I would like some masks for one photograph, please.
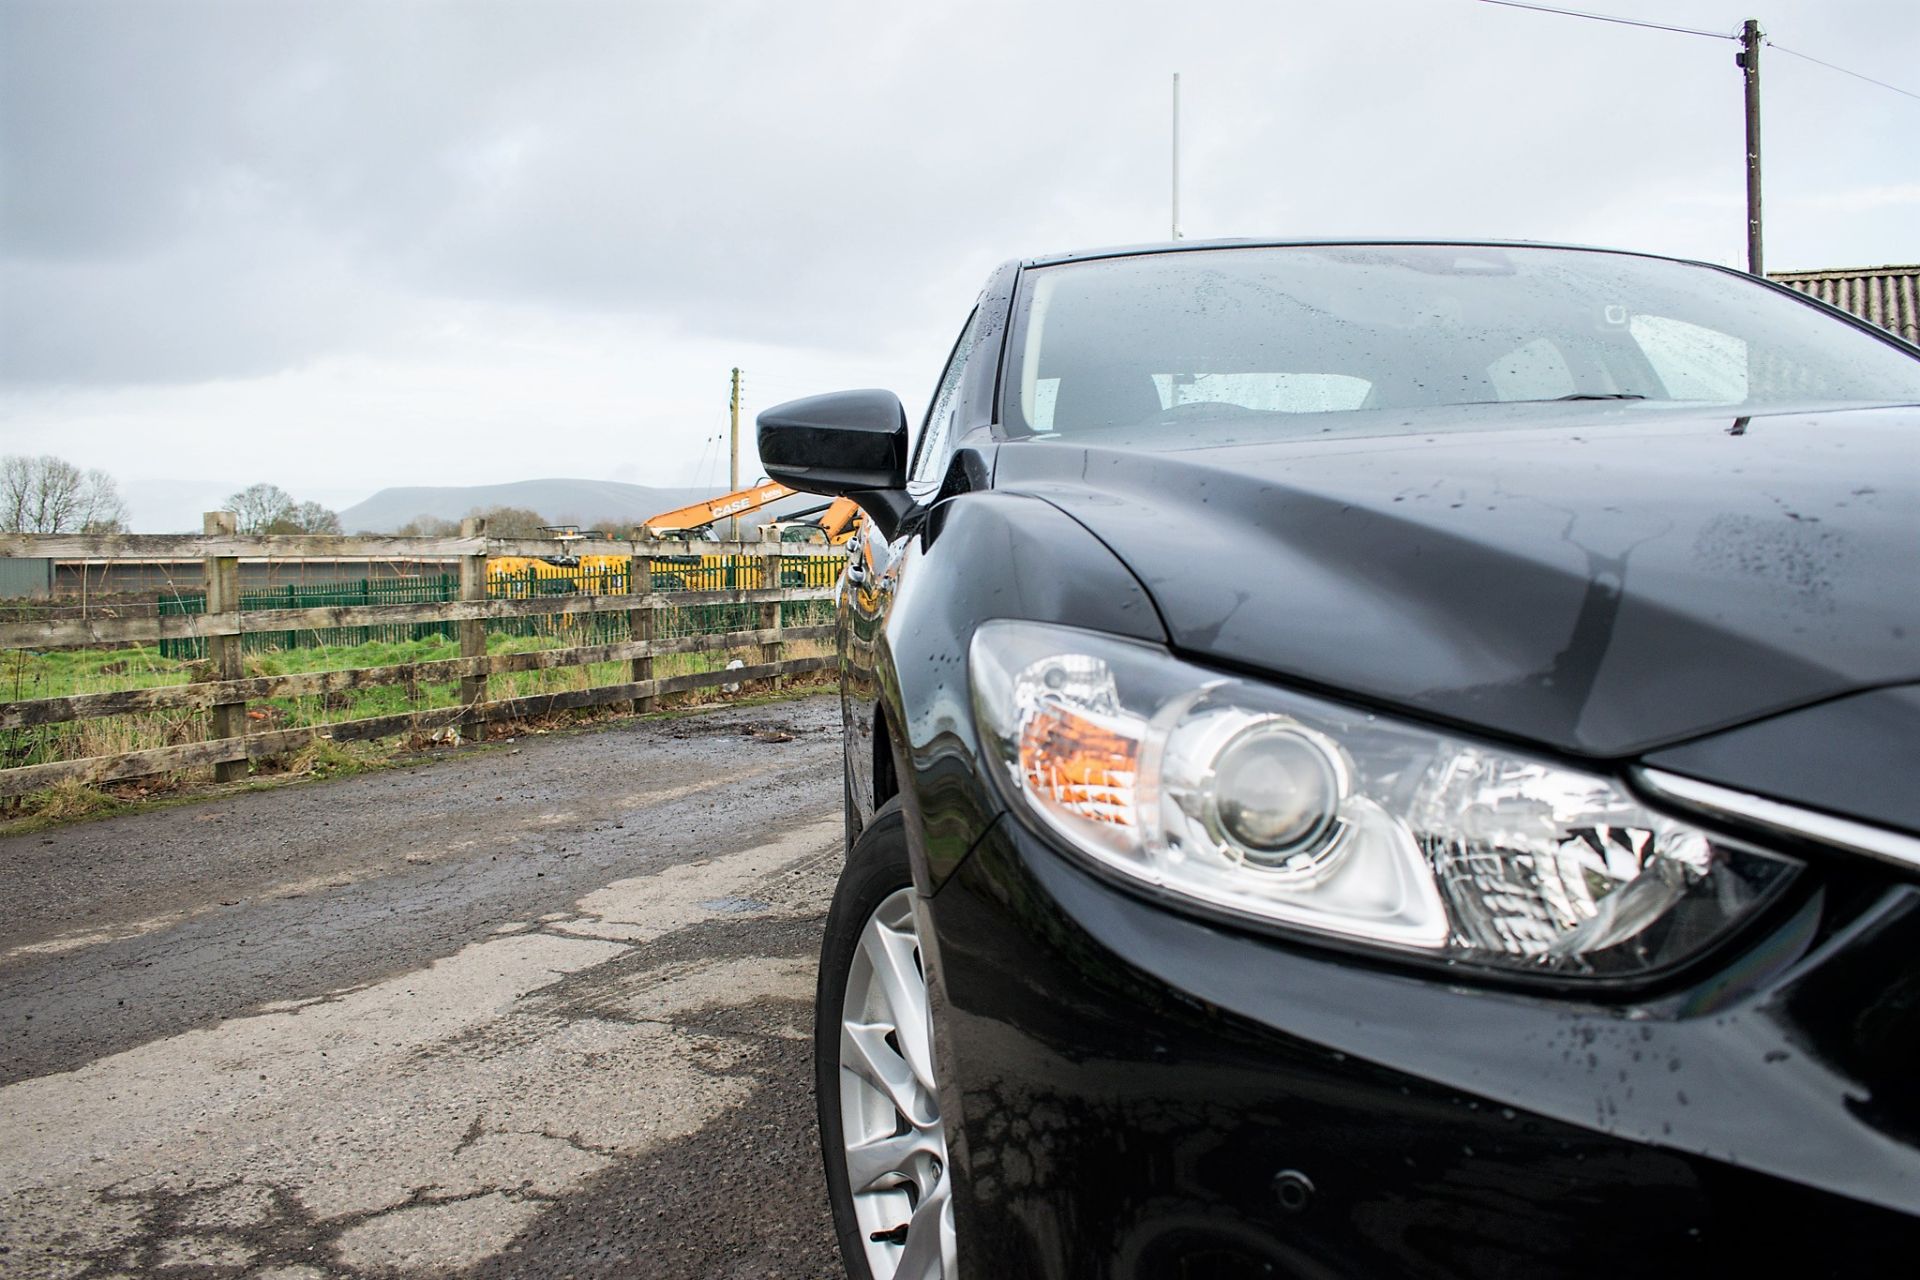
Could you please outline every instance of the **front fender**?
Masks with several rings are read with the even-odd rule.
[[[1165,644],[1166,632],[1145,589],[1120,560],[1080,524],[1045,502],[1034,498],[988,492],[964,495],[941,503],[921,534],[908,540],[898,567],[898,591],[884,627],[875,663],[900,791],[916,885],[930,895],[952,874],[1004,806],[985,776],[970,700],[966,657],[975,629],[984,621],[1013,618],[1067,624]]]

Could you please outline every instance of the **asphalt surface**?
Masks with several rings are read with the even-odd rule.
[[[838,1277],[812,1122],[809,1043],[814,959],[841,852],[838,725],[832,698],[818,698],[518,740],[408,768],[252,793],[0,840],[0,1276],[14,1277],[578,1277]]]

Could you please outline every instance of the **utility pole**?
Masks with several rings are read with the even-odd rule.
[[[1179,111],[1180,101],[1180,73],[1172,73],[1172,117],[1171,170],[1171,240],[1181,239],[1180,226],[1179,197],[1180,172],[1179,155],[1180,129]]]
[[[731,370],[730,414],[731,454],[729,476],[729,493],[740,489],[740,460],[739,417],[741,382],[741,372],[737,366]],[[740,538],[740,521],[737,515],[730,520],[730,540],[737,542]]]
[[[1486,3],[1512,8],[1699,37],[1736,40],[1742,45],[1735,62],[1743,70],[1746,167],[1746,206],[1748,270],[1756,276],[1763,274],[1761,190],[1760,98],[1759,61],[1764,34],[1757,19],[1746,19],[1737,36],[1728,33],[1556,7],[1522,0],[1482,0]],[[1906,93],[1895,86],[1884,86]]]
[[[1743,70],[1745,94],[1746,178],[1747,206],[1747,239],[1749,271],[1756,276],[1763,275],[1759,61],[1763,33],[1757,20],[1749,19],[1744,22],[1740,37],[1742,48],[1735,61]]]

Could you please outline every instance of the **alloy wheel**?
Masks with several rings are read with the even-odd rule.
[[[839,1060],[840,1115],[848,1184],[868,1267],[875,1280],[953,1280],[955,1241],[945,1138],[935,1086],[929,998],[913,911],[913,890],[904,887],[883,900],[867,920],[850,963],[842,1011]]]

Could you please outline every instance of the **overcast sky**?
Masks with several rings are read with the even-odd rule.
[[[1169,74],[1183,75],[1183,229],[1189,236],[1419,233],[1595,242],[1736,263],[1743,259],[1740,78],[1731,43],[1529,13],[1465,0],[1261,0],[1245,3],[909,3],[401,2],[0,2],[0,452],[52,452],[117,475],[140,529],[186,528],[231,490],[260,479],[339,508],[384,487],[576,475],[657,484],[723,483],[728,368],[744,369],[748,412],[788,397],[858,385],[890,386],[916,416],[975,292],[996,261],[1052,250],[1158,239],[1168,235]],[[1769,49],[1765,75],[1768,266],[1778,271],[1920,260],[1920,103]],[[1783,46],[1915,89],[1920,3],[1900,0],[1591,0],[1575,6],[1729,32],[1754,15]]]

